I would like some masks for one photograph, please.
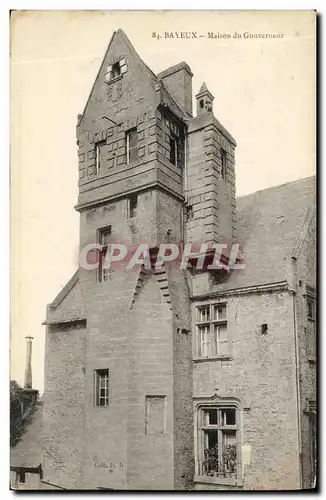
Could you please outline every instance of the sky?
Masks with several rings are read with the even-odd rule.
[[[45,326],[46,305],[52,301],[78,267],[79,214],[74,210],[78,193],[78,170],[76,136],[77,115],[82,112],[114,29],[123,29],[146,64],[156,73],[183,60],[188,63],[193,73],[193,94],[197,93],[204,80],[214,97],[214,114],[236,139],[236,186],[238,196],[315,174],[315,18],[313,12],[295,11],[181,11],[26,11],[13,13],[11,29],[11,141],[10,147],[11,231],[11,377],[23,385],[26,353],[25,336],[33,335],[33,386],[43,392]],[[190,39],[164,38],[164,33],[178,33],[182,31],[207,35]],[[244,38],[243,34],[282,33],[284,38],[265,39]],[[217,38],[207,38],[208,31],[217,34]],[[154,38],[153,33],[163,35],[160,39]],[[234,33],[242,34],[241,38],[233,38]]]

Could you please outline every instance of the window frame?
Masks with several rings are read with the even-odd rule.
[[[121,76],[121,68],[120,61],[118,61],[112,64],[112,68],[110,74],[110,80],[113,80]]]
[[[129,165],[135,163],[139,160],[138,151],[138,134],[137,127],[134,127],[126,131],[125,141],[126,157],[126,164]],[[132,133],[134,133],[137,138],[136,145],[132,147],[130,147],[130,138]],[[136,156],[137,157],[132,159],[131,154],[132,149],[133,150],[137,152]]]
[[[107,408],[110,404],[110,396],[109,385],[110,371],[106,367],[101,369],[94,369],[94,406],[102,408]],[[104,396],[100,395],[102,390],[104,390]],[[104,405],[99,403],[104,399]],[[102,388],[102,381],[106,382]]]
[[[195,343],[194,341],[195,348],[194,357],[196,360],[215,359],[230,359],[230,341],[228,327],[228,306],[226,300],[221,300],[219,301],[212,301],[208,303],[196,304],[195,307],[195,322]],[[221,309],[225,310],[225,314],[220,317],[215,312]],[[220,335],[221,334],[223,326],[225,338],[222,339]],[[226,344],[226,349],[222,348],[221,344]]]
[[[227,152],[225,149],[221,148],[220,147],[221,161],[221,178],[222,176],[223,180],[226,180],[227,170]]]
[[[100,155],[101,147],[107,144],[106,139],[98,141],[94,144],[95,168],[95,175],[97,175],[100,173],[101,167],[101,159]]]
[[[133,193],[129,196],[128,201],[128,217],[129,219],[133,218],[137,216],[137,209],[139,202],[139,197],[138,193]]]
[[[243,479],[241,450],[242,442],[241,433],[242,411],[242,406],[237,398],[221,397],[215,394],[212,398],[194,398],[199,401],[195,405],[195,415],[196,419],[195,432],[195,475],[194,482],[203,482],[219,484],[242,485]],[[217,424],[203,425],[203,412],[213,409],[217,411],[222,411],[226,409],[235,409],[235,424],[226,426],[220,427],[221,431],[235,431],[236,457],[235,471],[226,473],[221,471],[214,474],[209,475],[205,472],[203,462],[205,455],[205,442],[204,434],[205,430],[218,430],[219,424],[217,419]],[[217,455],[221,456],[223,452],[222,449]]]
[[[179,144],[179,140],[177,136],[174,133],[170,132],[169,140],[170,150],[170,155],[169,160],[171,164],[177,167],[178,167],[178,162]],[[172,143],[174,143],[174,161],[175,162],[171,161],[172,157],[172,153],[171,146]]]
[[[112,227],[113,226],[109,225],[102,228],[98,229],[98,238],[97,238],[100,245],[102,245],[102,249],[98,251],[100,255],[99,257],[98,274],[98,281],[101,282],[105,282],[109,280],[109,275],[110,269],[103,266],[103,259],[106,259],[105,258],[109,244],[109,242],[104,243],[106,242],[103,241],[103,237],[107,231],[109,239],[112,235]]]
[[[316,316],[316,296],[314,292],[309,289],[307,292],[306,299],[307,326],[307,344],[308,354],[309,360],[314,361],[316,360],[317,347]],[[310,312],[309,303],[312,307],[312,315]]]
[[[311,295],[307,295],[307,320],[315,322],[316,320],[316,298]],[[310,315],[309,306],[310,303],[312,306],[312,315]]]

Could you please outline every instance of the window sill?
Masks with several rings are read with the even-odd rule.
[[[114,83],[120,80],[121,78],[122,80],[123,75],[120,75],[110,80],[106,81],[106,84],[109,85],[112,83]]]
[[[198,357],[192,359],[194,363],[212,361],[230,361],[233,359],[232,356],[228,355],[224,355],[225,356],[202,357]]]
[[[219,485],[238,486],[242,486],[245,484],[244,483],[243,479],[231,478],[219,477],[199,476],[195,476],[194,478],[194,482],[196,483],[213,484]]]

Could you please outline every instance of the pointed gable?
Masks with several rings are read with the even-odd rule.
[[[86,318],[86,315],[81,287],[79,280],[78,270],[67,283],[48,307],[45,324],[49,324],[63,322],[78,321]]]
[[[126,113],[136,116],[150,107],[155,107],[155,86],[157,78],[140,58],[130,41],[123,31],[120,29],[113,34],[91,91],[82,116],[79,119],[79,127],[87,129],[89,124],[102,120],[103,115],[116,123],[122,119]],[[107,121],[108,127],[111,121]]]

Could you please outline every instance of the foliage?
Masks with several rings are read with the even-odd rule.
[[[221,464],[219,463],[218,444],[205,450],[204,455],[204,459],[203,466],[205,474],[224,473],[236,473],[236,443],[231,443],[227,445],[223,453],[223,463]]]
[[[226,448],[223,454],[223,457],[224,467],[227,472],[236,472],[236,444],[234,443],[230,443]]]
[[[218,472],[219,468],[218,447],[217,443],[216,445],[205,450],[204,455],[204,460],[203,464],[205,473],[207,474],[214,471]]]

